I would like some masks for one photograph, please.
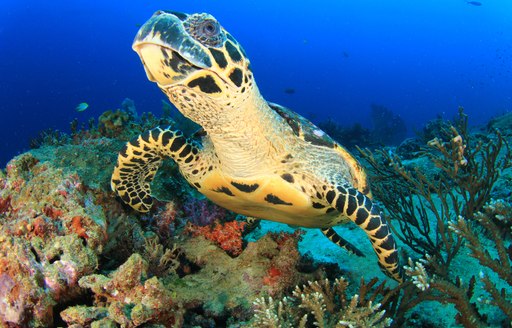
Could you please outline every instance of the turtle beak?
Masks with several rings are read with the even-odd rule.
[[[210,68],[212,65],[210,58],[207,54],[204,49],[196,40],[191,37],[185,29],[183,22],[189,16],[185,14],[167,11],[157,11],[148,21],[141,26],[136,36],[132,46],[133,50],[137,52],[143,61],[147,63],[144,57],[143,49],[148,45],[155,45],[160,47],[169,49],[178,53],[192,65],[201,68]]]

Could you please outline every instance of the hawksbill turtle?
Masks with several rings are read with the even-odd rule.
[[[362,167],[347,150],[310,122],[293,111],[265,100],[257,88],[248,58],[241,45],[219,23],[211,14],[188,14],[158,10],[138,31],[132,47],[139,55],[149,80],[155,82],[182,114],[200,125],[204,132],[200,140],[185,136],[182,131],[159,127],[148,131],[131,141],[120,151],[111,181],[112,188],[122,200],[136,210],[143,212],[149,211],[152,205],[150,185],[162,160],[169,157],[177,163],[181,173],[190,184],[216,204],[243,215],[311,228],[319,228],[332,241],[358,255],[363,254],[333,230],[333,226],[352,221],[368,235],[382,270],[397,281],[402,279],[395,241],[386,222],[377,206],[372,202],[366,175]]]

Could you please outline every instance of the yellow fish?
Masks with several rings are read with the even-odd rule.
[[[78,104],[76,108],[74,109],[78,112],[81,112],[86,110],[89,106],[86,102],[81,102],[83,103]]]

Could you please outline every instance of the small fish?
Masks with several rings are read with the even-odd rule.
[[[295,93],[295,89],[293,88],[288,88],[284,89],[284,92],[287,94],[293,94]]]
[[[474,6],[482,6],[482,3],[477,1],[466,1],[466,3]]]
[[[81,102],[83,103],[78,104],[76,108],[74,109],[78,112],[82,112],[86,110],[89,106],[86,102]]]

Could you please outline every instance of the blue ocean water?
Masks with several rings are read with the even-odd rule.
[[[257,83],[266,99],[287,106],[317,122],[330,117],[345,126],[358,122],[369,125],[370,104],[381,104],[404,118],[410,132],[439,115],[449,119],[456,113],[458,106],[464,106],[472,124],[485,123],[490,117],[512,110],[512,1],[500,0],[469,3],[463,0],[397,1],[366,0],[272,1],[111,1],[58,0],[46,1],[1,0],[0,7],[0,160],[1,167],[16,154],[28,149],[29,141],[41,130],[51,128],[67,131],[71,120],[77,118],[83,123],[107,110],[118,108],[125,97],[133,99],[139,111],[161,113],[161,101],[164,97],[155,85],[147,80],[138,56],[130,49],[137,28],[159,8],[187,12],[210,12],[243,45],[251,61]],[[75,108],[82,101],[91,105],[85,112],[76,112]]]

